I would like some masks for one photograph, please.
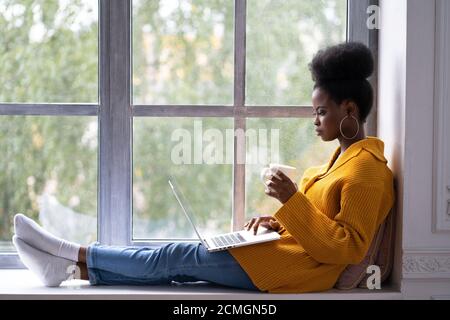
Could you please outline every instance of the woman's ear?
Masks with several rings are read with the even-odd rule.
[[[344,100],[342,103],[342,105],[346,115],[354,116],[355,117],[359,119],[359,110],[355,102],[351,100]]]

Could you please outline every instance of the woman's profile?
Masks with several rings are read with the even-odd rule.
[[[283,206],[271,216],[256,217],[247,222],[244,227],[256,231],[260,225],[275,230],[281,235],[280,240],[231,249],[225,251],[210,253],[200,244],[180,242],[167,244],[157,248],[108,246],[95,243],[85,247],[56,237],[22,214],[15,215],[13,242],[23,263],[48,286],[58,286],[68,278],[67,270],[79,266],[81,279],[89,280],[92,285],[153,285],[177,282],[206,281],[225,286],[264,292],[293,293],[320,291],[332,288],[347,265],[362,261],[378,228],[394,204],[393,176],[384,157],[384,143],[378,138],[366,135],[364,124],[371,110],[373,102],[373,90],[367,79],[373,73],[374,63],[370,50],[361,43],[350,42],[332,46],[318,52],[310,64],[314,86],[312,94],[312,110],[315,129],[323,141],[339,140],[339,146],[326,164],[307,169],[298,184],[279,171],[267,180],[265,192],[269,196],[278,199]]]

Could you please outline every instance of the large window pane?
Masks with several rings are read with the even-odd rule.
[[[35,103],[89,103],[98,101],[98,2],[93,0],[61,0],[57,1],[19,0],[1,0],[0,5],[0,102]]]
[[[228,105],[233,103],[233,39],[234,1],[226,0],[163,0],[133,0],[133,88],[134,104],[224,104]]]
[[[133,171],[133,239],[162,239],[195,238],[193,231],[174,196],[167,181],[169,175],[174,176],[185,198],[189,201],[199,227],[205,235],[230,231],[232,215],[231,205],[232,201],[233,123],[233,119],[225,118],[134,118]]]
[[[13,217],[15,213],[23,213],[36,221],[49,231],[57,235],[84,244],[97,240],[97,151],[97,117],[67,117],[3,116],[0,119],[0,148],[2,155],[0,162],[0,249],[11,248],[11,238],[13,234]]]
[[[346,37],[346,10],[347,0],[247,0],[247,44],[246,83],[246,104],[251,105],[310,105],[312,82],[308,65],[316,51],[323,47],[345,41]]]
[[[335,149],[339,146],[338,141],[328,142],[323,142],[320,138],[316,136],[312,119],[259,119],[248,119],[247,126],[247,131],[255,131],[262,132],[264,129],[268,136],[279,137],[279,140],[271,139],[270,143],[265,144],[271,152],[267,152],[267,158],[259,158],[255,161],[256,157],[248,152],[247,156],[246,177],[246,218],[248,219],[253,216],[258,215],[272,215],[281,207],[281,203],[277,200],[267,196],[264,192],[264,185],[260,178],[260,173],[263,167],[272,162],[284,164],[296,167],[298,172],[295,181],[299,184],[304,171],[311,166],[316,166],[327,163]],[[252,148],[247,148],[250,153]],[[272,134],[278,131],[277,135]]]

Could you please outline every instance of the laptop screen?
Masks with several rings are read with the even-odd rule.
[[[202,236],[198,230],[196,222],[189,203],[184,196],[179,188],[175,179],[173,176],[170,176],[168,182],[177,200],[188,220],[191,224],[197,235],[200,240],[205,247],[207,247],[207,245],[205,244]]]

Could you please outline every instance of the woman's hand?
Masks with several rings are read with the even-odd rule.
[[[287,202],[298,190],[297,184],[284,174],[282,171],[278,170],[274,176],[273,174],[271,178],[266,183],[265,193],[269,196],[273,197],[279,200],[283,204]]]
[[[255,236],[260,225],[270,230],[280,231],[281,227],[280,223],[273,217],[271,216],[261,216],[259,217],[254,217],[244,225],[244,228],[248,231],[253,228],[254,232]]]

